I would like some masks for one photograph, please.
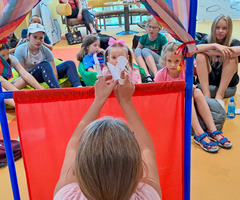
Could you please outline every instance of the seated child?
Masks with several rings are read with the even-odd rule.
[[[100,49],[100,38],[96,35],[89,35],[84,38],[80,51],[77,54],[77,60],[83,63],[85,70],[92,72],[96,72],[96,71],[93,66],[94,66],[95,62],[93,56],[96,52],[100,65],[100,67],[103,68],[104,66],[104,54],[103,56],[104,51],[101,47]]]
[[[162,49],[162,48],[168,41],[165,35],[158,32],[160,31],[162,27],[161,26],[156,19],[152,16],[148,19],[147,23],[147,27],[148,33],[145,34],[140,37],[138,45],[134,52],[136,61],[140,67],[144,69],[146,74],[146,82],[153,82],[152,77],[149,70],[150,69],[153,74],[153,77],[155,77],[158,71],[157,64],[160,64],[160,56]]]
[[[22,29],[21,34],[21,39],[19,43],[20,44],[27,42],[28,40],[27,33],[28,35],[28,29]],[[45,46],[52,51],[53,47],[49,38],[46,33],[44,36],[44,40],[43,45]],[[42,24],[42,20],[38,15],[34,15],[30,18],[29,25],[33,23],[38,23],[42,25],[44,24]]]
[[[223,136],[223,132],[218,130],[215,125],[208,105],[200,89],[197,89],[194,85],[193,89],[192,116],[192,125],[194,132],[194,142],[202,147],[206,151],[212,153],[216,152],[220,149],[215,145],[219,144],[218,145],[223,148],[231,148],[232,146],[231,142],[227,138]],[[157,74],[154,80],[155,82],[174,81],[178,81],[185,80],[185,76],[184,71],[179,68],[181,62],[182,56],[181,54],[175,54],[176,50],[182,44],[175,42],[169,42],[163,49],[161,55],[161,60],[162,64],[166,66],[166,67],[160,70]],[[208,131],[206,133],[201,127],[197,116],[196,109],[208,127]],[[210,140],[214,141],[215,143],[210,142]]]
[[[154,147],[152,140],[142,120],[136,110],[131,99],[135,88],[123,71],[120,77],[126,81],[124,85],[117,84],[117,80],[108,85],[105,81],[108,77],[99,77],[95,84],[95,99],[90,107],[78,125],[70,139],[67,146],[60,176],[55,188],[54,195],[54,200],[72,199],[117,200],[147,200],[161,200],[161,191]],[[128,126],[122,121],[111,117],[103,118],[96,120],[111,92],[114,91],[115,96],[127,119]]]
[[[123,39],[119,41],[116,41],[112,38],[109,39],[109,44],[110,46],[106,49],[105,54],[105,66],[103,69],[103,75],[110,74],[112,74],[111,73],[107,66],[107,61],[111,64],[115,66],[116,66],[118,58],[121,56],[124,56],[128,61],[126,68],[128,71],[129,78],[130,80],[133,84],[142,83],[141,78],[141,76],[138,68],[134,67],[133,66],[133,59],[131,50],[125,45],[125,41]]]
[[[13,54],[15,50],[18,45],[19,39],[15,34],[14,32],[12,33],[11,34],[7,36],[8,43],[10,47],[9,52],[11,54]]]
[[[54,62],[54,58],[52,53],[47,47],[42,44],[45,33],[44,27],[40,24],[36,23],[32,23],[28,29],[28,36],[29,42],[23,44],[18,46],[15,51],[15,56],[19,61],[22,66],[40,83],[45,81],[49,86],[51,88],[61,88],[57,80],[66,76],[67,76],[73,87],[80,87],[82,86],[76,67],[75,63],[72,61],[66,61],[56,66]],[[27,84],[26,82],[22,82],[23,86]]]
[[[8,65],[9,69],[9,73],[5,74],[3,72],[0,76],[0,79],[3,91],[13,91],[18,90],[23,88],[21,87],[19,87],[17,83],[17,79],[10,82],[9,83],[8,79],[12,78],[12,69],[10,68],[14,68],[16,70],[23,80],[36,89],[44,89],[44,87],[40,85],[36,79],[22,67],[18,60],[12,55],[10,53],[10,47],[8,43],[6,42],[7,43],[2,43],[0,49],[0,55],[1,59],[3,65]],[[11,106],[15,107],[15,101],[14,103],[13,99],[5,99],[5,103],[6,103]],[[3,58],[6,60],[2,60]],[[51,75],[54,76],[54,74]]]

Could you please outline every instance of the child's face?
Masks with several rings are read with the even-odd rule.
[[[5,60],[7,60],[9,57],[9,49],[4,49],[0,51],[0,53]]]
[[[35,32],[37,33],[32,33],[29,37],[29,41],[32,46],[39,49],[41,46],[43,42],[44,38],[44,33],[42,32]]]
[[[158,35],[159,30],[160,32],[160,27],[158,23],[154,20],[155,21],[151,21],[149,24],[148,22],[147,29],[150,36],[154,36]]]
[[[109,63],[110,63],[115,66],[116,66],[118,57],[121,56],[123,56],[127,58],[128,61],[129,59],[129,55],[127,55],[125,49],[121,47],[112,47],[110,50],[109,54],[107,58]]]
[[[226,20],[222,19],[221,19],[217,22],[215,30],[216,38],[218,42],[223,42],[225,38],[226,37],[228,32],[228,28]]]
[[[33,17],[30,23],[30,24],[35,23],[42,24],[42,22],[40,18],[38,17]]]
[[[174,55],[174,53],[172,53],[166,56],[166,67],[168,68],[168,72],[176,72],[174,73],[179,72],[177,69],[181,62],[181,55]]]
[[[87,46],[88,54],[93,54],[98,53],[96,54],[100,53],[100,42],[101,41],[97,40],[93,43],[88,47]]]

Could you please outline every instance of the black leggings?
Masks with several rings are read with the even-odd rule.
[[[93,24],[93,15],[89,12],[90,11],[86,9],[82,9],[82,19],[85,25],[90,32],[91,32],[89,25],[90,24],[94,25]],[[77,17],[79,10],[78,8],[74,8],[73,10],[72,8],[72,15],[67,17],[68,18],[77,18]]]

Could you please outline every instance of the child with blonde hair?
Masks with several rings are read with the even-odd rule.
[[[236,39],[232,39],[232,34],[233,24],[230,16],[226,15],[219,15],[213,21],[211,29],[211,33],[208,37],[204,37],[197,46],[196,65],[197,75],[198,77],[197,82],[199,82],[201,86],[204,96],[211,97],[209,85],[213,85],[217,87],[217,91],[215,97],[224,108],[225,106],[223,99],[226,91],[228,87],[232,87],[236,86],[239,82],[238,69],[238,63],[240,60],[240,41]]]
[[[155,77],[157,73],[158,69],[157,65],[160,61],[162,48],[168,41],[165,35],[159,32],[162,28],[158,21],[152,16],[150,18],[149,16],[147,23],[147,27],[148,33],[145,34],[140,37],[138,45],[134,52],[135,54],[135,59],[139,66],[144,69],[144,70],[146,74],[146,82],[153,82],[152,78]],[[151,75],[148,69],[150,69],[153,74],[153,77]]]
[[[77,60],[83,63],[85,70],[92,72],[96,72],[96,71],[93,66],[95,65],[95,63],[93,55],[97,53],[97,57],[100,64],[100,67],[103,68],[104,66],[104,54],[103,56],[104,51],[101,47],[100,49],[100,38],[96,35],[89,35],[85,38],[84,39],[81,48],[77,55]]]
[[[147,130],[133,104],[131,98],[134,92],[135,87],[129,80],[128,74],[127,76],[124,71],[121,74],[121,78],[126,80],[123,85],[117,84],[117,81],[107,84],[105,80],[110,78],[105,76],[99,77],[95,84],[95,100],[82,119],[69,141],[67,146],[64,160],[59,180],[55,188],[54,196],[54,200],[70,199],[109,200],[141,200],[148,199],[161,200],[161,192],[158,173],[155,156],[155,152],[152,140]],[[126,117],[129,127],[121,120],[108,117],[96,120],[108,97],[113,91]]]
[[[218,151],[220,149],[215,145],[218,145],[223,148],[231,148],[232,146],[231,142],[227,138],[223,136],[223,132],[218,130],[217,129],[214,123],[212,115],[208,105],[200,89],[199,89],[194,86],[193,85],[192,119],[192,127],[194,131],[194,142],[202,147],[202,149],[208,152],[213,153]],[[171,42],[166,45],[163,49],[161,55],[161,63],[166,67],[160,70],[157,74],[154,80],[155,82],[176,81],[181,81],[185,80],[185,76],[184,71],[179,68],[181,61],[182,57],[181,53],[177,54],[175,53],[177,49],[181,44],[176,42]],[[196,111],[197,110],[200,115],[207,126],[208,130],[207,132],[204,132],[199,122]],[[211,140],[215,142],[213,144]]]
[[[126,69],[128,72],[129,78],[130,80],[133,84],[142,83],[141,77],[139,69],[133,66],[133,58],[131,50],[125,45],[125,40],[123,39],[117,41],[112,38],[110,38],[109,41],[109,47],[106,49],[104,57],[105,57],[105,66],[103,69],[103,75],[111,74],[111,73],[108,67],[107,62],[115,66],[117,65],[118,59],[121,56],[125,57],[128,61],[128,64],[126,65]]]

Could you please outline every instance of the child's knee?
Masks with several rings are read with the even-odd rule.
[[[204,96],[201,90],[197,88],[196,88],[193,93],[194,99],[199,99],[204,98]]]
[[[202,53],[198,53],[196,56],[196,66],[198,62],[199,63],[206,61],[208,58],[208,56],[206,54]]]
[[[144,58],[145,58],[150,55],[151,55],[151,51],[150,53],[151,50],[147,48],[143,48],[142,50],[142,54]]]
[[[142,50],[141,48],[136,48],[134,51],[135,58],[139,57],[137,56],[142,56],[142,52],[141,54]]]
[[[75,63],[71,60],[70,60],[63,62],[71,67],[75,67],[76,69],[76,67]]]

